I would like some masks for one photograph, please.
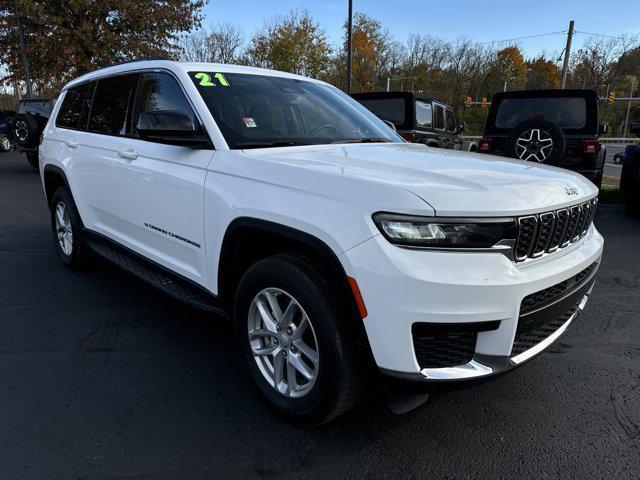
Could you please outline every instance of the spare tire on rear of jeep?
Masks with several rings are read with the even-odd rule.
[[[40,129],[37,119],[33,115],[27,114],[17,114],[13,120],[12,124],[12,128],[16,144],[22,147],[32,147],[37,145],[39,141]]]
[[[565,136],[560,127],[555,123],[551,121],[543,119],[531,119],[525,121],[514,127],[507,139],[504,152],[508,156],[527,161],[533,161],[548,164],[556,164],[564,157],[566,146],[566,141]]]

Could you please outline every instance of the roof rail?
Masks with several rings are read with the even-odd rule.
[[[167,60],[171,60],[171,59],[161,56],[154,56],[152,57],[146,57],[144,58],[131,60],[115,63],[97,69],[95,70],[100,70],[106,68],[132,63],[148,61]]]

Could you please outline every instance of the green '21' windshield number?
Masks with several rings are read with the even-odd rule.
[[[213,82],[210,74],[204,72],[200,72],[195,74],[195,78],[199,80],[199,85],[205,87],[215,87],[217,84]],[[230,86],[230,84],[222,73],[214,73],[213,78],[217,80],[220,85],[226,87]]]

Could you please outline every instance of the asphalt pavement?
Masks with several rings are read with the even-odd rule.
[[[382,395],[372,387],[355,410],[322,428],[299,428],[283,422],[264,407],[240,372],[230,325],[172,300],[103,261],[86,272],[67,270],[55,255],[49,224],[49,215],[37,176],[19,154],[0,154],[0,479],[135,479],[300,478],[541,479],[640,479],[640,221],[627,217],[619,206],[601,206],[595,223],[606,239],[606,249],[595,290],[584,314],[552,348],[524,367],[480,387],[434,395],[427,404],[400,417],[390,412]]]

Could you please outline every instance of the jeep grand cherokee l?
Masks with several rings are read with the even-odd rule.
[[[352,407],[361,390],[363,367],[371,357],[380,372],[426,386],[492,378],[534,357],[560,336],[581,311],[591,291],[604,242],[592,224],[598,189],[582,176],[559,169],[490,156],[439,149],[407,143],[368,110],[330,84],[281,72],[238,66],[153,60],[129,63],[102,69],[73,80],[63,90],[44,133],[40,156],[42,181],[50,209],[55,248],[63,263],[80,268],[93,251],[186,303],[232,318],[241,358],[262,397],[283,415],[295,421],[321,423]]]

